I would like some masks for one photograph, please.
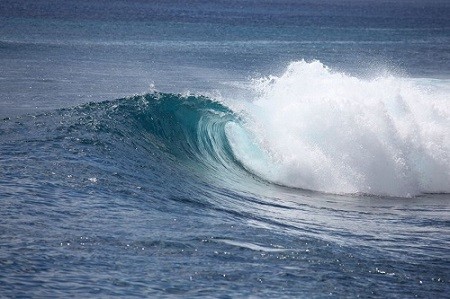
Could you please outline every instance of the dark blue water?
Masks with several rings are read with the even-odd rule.
[[[448,1],[96,1],[3,1],[0,8],[0,297],[266,297],[347,297],[446,298],[450,292],[450,8]]]

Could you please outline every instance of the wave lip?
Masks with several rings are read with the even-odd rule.
[[[286,186],[340,194],[357,193],[406,197],[427,193],[450,193],[450,110],[448,88],[445,84],[440,87],[435,84],[418,84],[413,80],[391,76],[382,76],[371,80],[361,79],[331,70],[318,61],[309,62],[299,61],[291,63],[284,74],[255,80],[254,87],[259,94],[258,98],[244,109],[248,117],[245,135],[240,128],[229,133],[232,148],[237,158],[248,170],[272,182]],[[260,150],[253,150],[255,155],[251,156],[248,149],[250,144]]]

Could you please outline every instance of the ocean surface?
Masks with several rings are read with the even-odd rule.
[[[450,2],[446,0],[333,0],[121,1],[1,0],[0,13],[0,297],[102,297],[325,298],[450,298]]]

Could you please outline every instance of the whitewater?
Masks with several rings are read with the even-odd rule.
[[[254,80],[252,86],[259,95],[239,111],[245,115],[245,132],[239,127],[231,125],[226,128],[238,160],[250,171],[274,183],[291,187],[342,194],[367,194],[409,197],[425,193],[450,193],[450,108],[449,99],[450,82],[446,80],[411,79],[385,75],[370,79],[362,79],[331,70],[319,61],[308,62],[300,61],[291,63],[283,74]]]

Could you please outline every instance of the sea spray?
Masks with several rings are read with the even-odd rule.
[[[450,107],[447,81],[440,86],[416,80],[384,75],[373,79],[362,79],[331,70],[319,61],[299,61],[291,63],[284,74],[254,80],[253,85],[259,95],[253,102],[245,107],[243,112],[247,117],[248,136],[244,137],[242,132],[232,128],[227,130],[231,145],[238,160],[249,170],[270,181],[287,186],[336,193],[362,193],[406,197],[426,193],[450,192]],[[253,144],[259,158],[263,151],[266,155],[265,160],[250,158],[249,141]]]

